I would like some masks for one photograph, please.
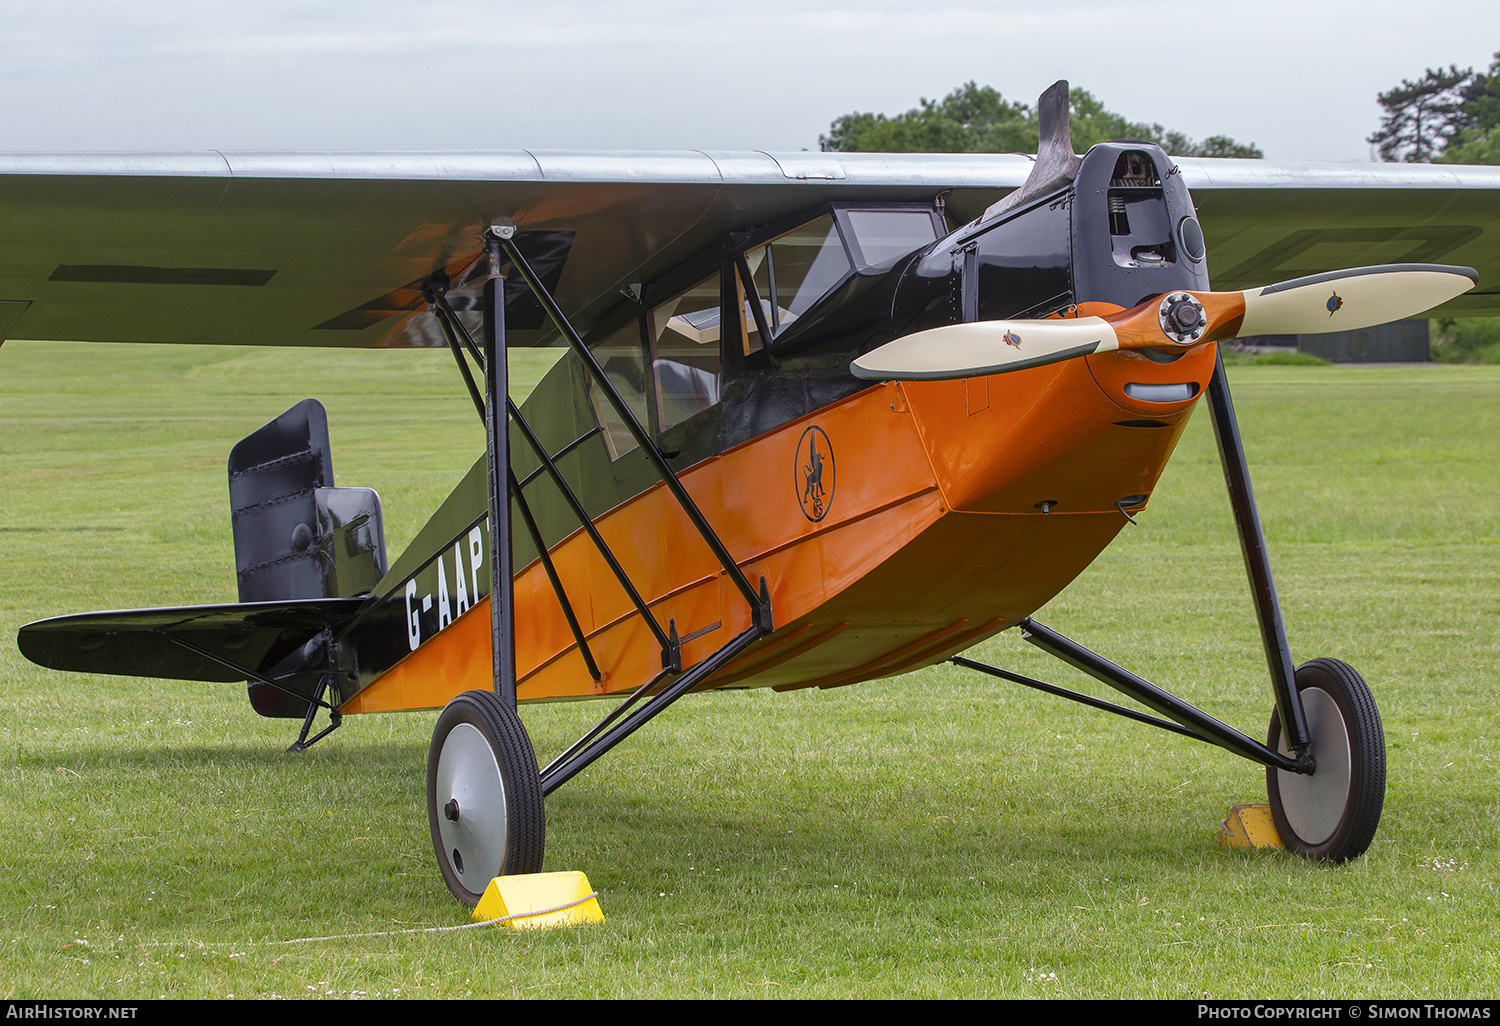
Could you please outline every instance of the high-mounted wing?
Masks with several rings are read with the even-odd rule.
[[[941,193],[956,224],[973,218],[1025,181],[1032,160],[1022,155],[969,154],[565,153],[509,151],[486,153],[369,153],[25,154],[0,157],[0,336],[11,338],[334,346],[422,346],[443,344],[432,318],[418,316],[422,282],[444,273],[455,283],[451,301],[463,312],[465,284],[476,273],[480,229],[493,222],[515,222],[521,247],[579,328],[586,330],[618,302],[620,290],[648,281],[721,240],[727,231],[775,221],[830,199],[928,200]],[[1342,267],[1392,263],[1448,263],[1477,268],[1479,287],[1440,308],[1458,314],[1500,314],[1500,249],[1491,242],[1500,222],[1500,169],[1435,166],[1298,164],[1185,158],[1177,166],[1196,200],[1216,289],[1233,290]],[[517,282],[508,292],[508,333],[512,345],[549,341],[541,313]]]
[[[0,330],[9,338],[334,346],[421,346],[445,344],[432,319],[410,316],[422,305],[421,284],[441,272],[457,283],[449,300],[463,312],[463,284],[476,267],[481,229],[497,221],[517,224],[518,243],[578,326],[585,329],[620,300],[619,289],[652,278],[749,223],[775,220],[842,194],[884,199],[928,199],[949,187],[978,188],[988,195],[1019,185],[1030,162],[1020,156],[944,159],[939,167],[916,161],[860,160],[848,167],[820,154],[552,154],[521,152],[477,154],[322,154],[16,155],[0,158],[0,304]],[[518,281],[508,291],[508,337],[512,344],[536,343],[544,318]]]

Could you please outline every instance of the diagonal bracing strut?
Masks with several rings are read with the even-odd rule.
[[[713,674],[774,627],[766,579],[762,578],[757,592],[687,492],[681,482],[515,244],[513,227],[496,225],[484,232],[490,274],[485,285],[485,339],[481,353],[446,300],[446,282],[434,281],[426,291],[469,390],[486,421],[494,579],[491,587],[496,690],[506,701],[515,702],[514,629],[510,587],[510,503],[500,498],[514,494],[566,614],[572,611],[527,508],[510,465],[508,425],[514,422],[663,647],[663,672],[632,694],[542,771],[543,793],[551,792]],[[665,633],[604,542],[587,513],[508,395],[504,354],[504,298],[499,257],[503,251],[605,395],[660,478],[750,607],[751,625],[704,660],[683,673],[675,627]],[[463,355],[466,348],[484,370],[485,394],[481,397]],[[595,680],[601,678],[572,615],[567,617]]]

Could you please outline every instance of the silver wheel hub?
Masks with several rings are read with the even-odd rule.
[[[1347,808],[1351,779],[1351,750],[1345,721],[1333,698],[1321,688],[1307,688],[1301,695],[1317,768],[1315,774],[1307,775],[1278,770],[1278,784],[1284,813],[1288,823],[1300,838],[1311,846],[1328,840],[1338,828]],[[1282,753],[1290,754],[1284,735],[1277,746]]]
[[[481,892],[491,879],[502,872],[508,829],[504,783],[497,759],[485,735],[472,724],[459,723],[444,738],[436,774],[436,800],[440,809],[452,802],[457,814],[457,819],[442,814],[438,818],[438,830],[443,844],[443,855],[468,889]]]

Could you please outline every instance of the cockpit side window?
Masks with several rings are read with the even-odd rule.
[[[652,370],[655,384],[658,432],[664,431],[718,402],[720,394],[720,350],[721,326],[720,276],[717,272],[684,293],[651,309],[646,318]]]
[[[861,271],[865,273],[876,273],[890,269],[899,259],[934,242],[938,236],[931,209],[846,209],[845,214]]]
[[[844,279],[853,269],[832,215],[824,215],[745,253],[745,258],[767,327],[772,337],[776,337]],[[752,310],[746,309],[747,325],[754,323]],[[747,298],[747,304],[757,301]]]
[[[589,346],[610,382],[620,394],[629,409],[644,426],[649,424],[649,387],[642,344],[640,319],[636,316],[601,341]],[[613,462],[637,447],[637,443],[610,401],[596,383],[591,381],[588,390],[588,397],[603,434],[610,458]]]

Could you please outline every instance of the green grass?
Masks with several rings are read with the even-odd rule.
[[[1226,347],[1221,349],[1222,358],[1226,366],[1327,366],[1330,362],[1312,354],[1296,351],[1251,353],[1242,351],[1235,351]]]
[[[704,696],[681,703],[549,798],[548,869],[583,869],[602,896],[604,927],[524,935],[485,930],[277,944],[299,938],[445,926],[466,921],[436,872],[426,828],[422,780],[433,713],[357,717],[303,756],[281,755],[296,725],[256,717],[239,687],[50,673],[0,644],[0,994],[7,998],[217,996],[1217,997],[1493,995],[1500,986],[1497,669],[1500,665],[1500,367],[1241,367],[1230,371],[1294,649],[1300,657],[1336,655],[1362,670],[1380,702],[1391,757],[1385,815],[1370,854],[1343,868],[1213,847],[1213,831],[1231,803],[1264,800],[1263,774],[1219,750],[948,667],[831,692]],[[87,609],[234,599],[224,460],[237,439],[310,392],[328,405],[339,482],[379,488],[394,553],[482,448],[482,432],[445,352],[318,352],[8,343],[0,351],[0,625],[7,640],[28,619]],[[1039,618],[1255,735],[1265,729],[1270,697],[1211,433],[1198,414],[1141,519]],[[605,707],[577,703],[524,709],[540,754],[552,755]],[[980,648],[979,656],[1066,685],[1080,680],[1009,633]],[[514,374],[537,373],[519,353]]]

